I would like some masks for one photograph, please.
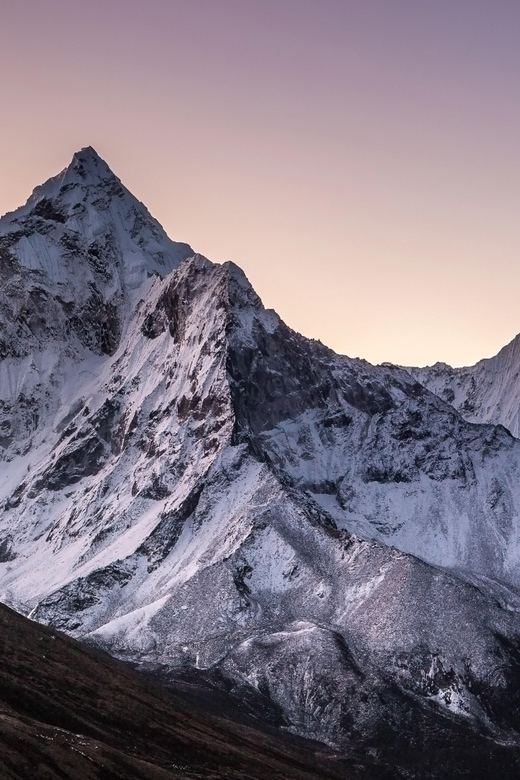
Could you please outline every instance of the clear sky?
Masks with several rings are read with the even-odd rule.
[[[232,259],[244,269],[267,306],[275,308],[290,326],[347,354],[371,360],[423,365],[440,359],[459,366],[493,354],[520,330],[520,1],[509,0],[87,0],[0,0],[0,213],[24,203],[32,188],[67,165],[74,151],[91,144],[171,234],[217,262]]]

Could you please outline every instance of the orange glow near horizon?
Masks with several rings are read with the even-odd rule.
[[[267,307],[275,308],[289,326],[344,353],[377,362],[423,365],[442,360],[457,366],[494,354],[520,330],[520,222],[517,215],[520,198],[520,104],[518,100],[520,5],[486,0],[440,0],[433,4],[404,0],[183,0],[90,0],[19,0],[16,4],[1,2],[0,214],[23,204],[33,188],[67,165],[75,150],[91,144],[172,236],[217,262],[231,259],[243,268]]]

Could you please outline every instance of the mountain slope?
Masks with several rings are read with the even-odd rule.
[[[0,235],[24,234],[10,243],[0,266],[3,326],[16,350],[0,359],[3,423],[0,540],[0,597],[23,612],[167,678],[181,667],[219,675],[232,686],[252,686],[282,713],[286,727],[353,753],[360,750],[397,765],[411,777],[445,777],[446,763],[425,767],[416,745],[432,751],[446,747],[445,760],[463,777],[476,777],[481,755],[492,754],[505,778],[515,765],[519,742],[518,651],[520,598],[519,489],[520,445],[503,427],[471,424],[402,369],[345,358],[289,330],[274,312],[265,310],[242,272],[232,264],[216,265],[167,239],[152,218],[126,192],[91,149],[85,152],[58,178],[36,192],[46,217],[35,215],[31,203],[0,221]],[[110,237],[106,281],[94,277],[87,251],[98,223]],[[56,259],[28,270],[23,240],[43,254],[42,241]],[[60,236],[72,219],[81,249],[64,251]],[[45,291],[32,308],[44,316],[26,318],[26,303],[35,287]],[[110,339],[99,336],[107,305],[111,307]],[[88,308],[93,284],[103,305]],[[71,280],[60,287],[56,268]],[[68,289],[68,310],[60,303]]]
[[[424,368],[409,368],[408,370],[415,379],[455,408],[470,422],[502,424],[516,437],[520,438],[520,336],[517,336],[494,357],[479,361],[475,366],[455,368],[439,362],[433,366]]]

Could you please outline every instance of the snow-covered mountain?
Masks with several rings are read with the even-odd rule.
[[[407,369],[415,379],[455,408],[470,422],[501,424],[508,428],[515,437],[520,438],[520,335],[518,335],[494,357],[482,360],[473,366],[460,368],[454,368],[444,363],[438,363],[430,367]]]
[[[57,176],[35,190],[25,206],[0,219],[0,441],[5,459],[10,461],[23,453],[28,438],[33,450],[47,434],[46,424],[72,400],[76,402],[88,372],[96,374],[105,357],[114,353],[140,299],[155,277],[167,274],[193,252],[188,246],[172,242],[143,206],[124,187],[92,149],[88,148],[75,155],[70,166]],[[83,373],[79,376],[74,369],[79,364]]]
[[[78,153],[67,170],[37,190],[24,207],[0,220],[0,452],[2,475],[0,490],[0,598],[38,620],[105,647],[113,654],[166,674],[181,666],[215,671],[233,685],[254,687],[279,707],[290,729],[351,750],[362,749],[386,756],[392,744],[402,760],[430,728],[429,745],[484,738],[500,745],[519,746],[520,602],[520,443],[501,426],[472,424],[403,369],[348,359],[290,330],[273,311],[266,310],[240,269],[231,263],[216,265],[171,240],[90,148]]]

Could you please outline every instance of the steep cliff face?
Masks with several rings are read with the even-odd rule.
[[[281,322],[271,332],[253,317],[252,341],[245,343],[239,330],[231,330],[228,365],[236,419],[237,441],[247,441],[261,459],[265,459],[284,482],[312,497],[340,526],[365,538],[375,538],[441,566],[463,569],[518,585],[519,581],[519,490],[517,482],[520,450],[517,442],[503,426],[468,424],[458,413],[396,366],[372,366],[364,361],[347,359],[291,331]]]
[[[508,744],[500,767],[507,777],[518,747],[520,599],[519,490],[520,443],[501,426],[472,424],[403,369],[344,358],[290,330],[274,312],[265,310],[241,270],[232,264],[215,265],[183,245],[174,244],[92,150],[84,150],[65,172],[36,191],[26,206],[0,221],[0,241],[9,238],[1,260],[2,338],[7,345],[0,357],[2,483],[0,487],[0,597],[36,619],[102,646],[115,655],[166,675],[178,668],[213,670],[234,686],[252,686],[281,710],[288,728],[351,751],[368,750],[385,760],[411,762],[410,777],[444,777],[445,765],[418,768],[416,743],[437,751],[444,744],[464,763],[458,744],[474,755]],[[62,242],[74,232],[74,246]]]

